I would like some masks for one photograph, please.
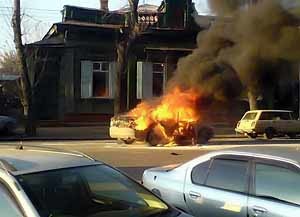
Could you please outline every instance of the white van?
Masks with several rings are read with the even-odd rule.
[[[242,118],[238,123],[235,129],[236,132],[242,134],[246,135],[252,138],[256,138],[260,134],[264,135],[266,139],[271,139],[276,136],[282,136],[287,135],[292,138],[296,137],[297,134],[300,134],[300,121],[293,119],[292,111],[282,110],[255,110],[246,112]]]

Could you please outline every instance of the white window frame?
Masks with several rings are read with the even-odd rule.
[[[154,71],[153,69],[153,74],[163,74],[163,94],[165,93],[166,85],[166,65],[167,64],[163,63],[154,62],[153,65],[154,67],[154,64],[158,64],[163,65],[163,71]],[[152,91],[152,94],[154,97],[153,93]]]
[[[154,97],[153,94],[153,74],[156,73],[163,73],[164,77],[163,84],[163,92],[165,92],[166,84],[166,65],[165,63],[155,62],[137,62],[137,85],[136,89],[137,99],[148,99]],[[153,70],[153,65],[155,64],[163,64],[164,66],[164,71],[162,72],[158,72]]]
[[[116,63],[115,62],[103,61],[81,61],[81,99],[113,99],[114,97],[114,90],[113,85],[114,87],[113,81],[116,67]],[[93,96],[93,85],[94,73],[107,73],[108,75],[108,88],[109,94],[106,96]],[[109,66],[108,70],[103,70],[101,65],[105,63],[110,65]],[[99,70],[93,68],[94,64],[96,64],[99,63],[100,65],[100,69],[97,69]],[[87,78],[83,76],[83,73],[89,74],[86,76],[91,76]],[[90,82],[90,85],[84,87],[85,84],[86,86],[86,82]]]

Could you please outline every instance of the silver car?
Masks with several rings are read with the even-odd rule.
[[[73,153],[36,147],[20,147],[16,148],[12,147],[4,148],[0,148],[0,215],[4,217],[96,217],[114,216],[119,217],[138,217],[142,216],[155,217],[188,217],[188,216],[169,206],[149,191],[123,174],[109,166],[80,153]]]
[[[296,217],[300,216],[300,146],[280,147],[245,147],[209,153],[186,163],[182,165],[176,165],[146,170],[143,175],[143,184],[155,193],[171,204],[195,216],[204,217],[208,216],[219,217]]]

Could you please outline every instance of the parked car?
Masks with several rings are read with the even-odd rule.
[[[144,172],[142,181],[146,187],[174,206],[191,214],[197,217],[209,216],[218,217],[293,217],[300,216],[300,151],[299,146],[289,147],[245,147],[213,152],[207,154],[181,165],[173,165],[164,167],[149,169]]]
[[[111,118],[110,125],[109,133],[111,138],[118,139],[123,141],[127,144],[132,144],[136,140],[144,140],[152,146],[156,146],[157,145],[165,142],[165,145],[171,141],[168,139],[162,139],[161,135],[157,134],[155,128],[157,125],[155,122],[146,129],[142,131],[137,130],[135,122],[136,117],[125,115],[118,115]],[[165,123],[161,122],[160,125],[165,126],[169,124],[169,126],[165,128],[168,129],[165,132],[167,138],[174,138],[174,142],[181,145],[190,144],[204,144],[208,142],[214,135],[214,131],[212,127],[197,123],[198,122],[186,122],[182,121],[178,122],[167,122]]]
[[[287,135],[291,138],[295,138],[297,134],[300,134],[300,121],[293,119],[293,115],[291,111],[279,110],[257,110],[255,111],[250,111],[246,112],[242,119],[238,123],[235,129],[236,132],[239,133],[244,134],[252,138],[256,138],[260,134],[264,135],[265,138],[270,139],[276,136],[283,136]]]
[[[107,216],[111,217],[134,216],[138,217],[142,216],[161,217],[187,217],[189,216],[171,207],[142,186],[115,169],[101,162],[95,160],[83,154],[66,152],[54,149],[35,147],[21,146],[17,148],[12,147],[0,148],[0,212],[3,217],[84,217],[103,217]]]
[[[13,133],[13,132],[16,128],[17,127],[17,123],[16,119],[13,118],[8,116],[0,116],[0,135],[4,135],[4,134],[6,135],[12,133]]]

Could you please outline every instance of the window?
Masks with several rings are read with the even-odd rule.
[[[261,115],[260,120],[291,120],[292,116],[291,117],[291,113],[287,112],[263,112]]]
[[[15,202],[12,198],[10,194],[5,187],[1,183],[0,185],[0,210],[1,216],[10,217],[19,217],[23,216],[17,206]]]
[[[262,164],[256,164],[255,189],[255,194],[258,196],[268,196],[280,199],[288,202],[293,203],[300,205],[300,189],[299,185],[300,181],[300,174],[288,169],[280,167]]]
[[[112,74],[114,71],[114,64],[107,62],[98,62],[86,61],[82,61],[81,64],[81,98],[112,98],[113,96],[113,79]]]
[[[154,63],[153,66],[153,84],[152,88],[153,94],[154,97],[158,97],[162,95],[163,95],[165,86],[165,69],[164,64],[156,63]]]
[[[254,120],[256,117],[257,113],[248,113],[244,116],[243,120]]]
[[[206,179],[208,168],[209,170],[210,161],[205,161],[207,162],[204,162],[194,167],[192,171],[191,178],[192,176],[192,181],[193,183],[203,185],[205,181],[205,177]]]
[[[37,210],[41,217],[60,216],[71,216],[75,217],[92,216],[149,216],[149,213],[154,216],[169,209],[165,203],[155,196],[147,191],[139,185],[117,171],[105,165],[96,165],[94,166],[88,166],[47,171],[37,173],[21,175],[17,177],[19,182]]]
[[[238,192],[244,192],[245,190],[246,185],[247,181],[247,171],[248,163],[247,161],[231,160],[215,159],[217,160],[214,160],[210,169],[206,184],[208,186]]]
[[[165,65],[161,63],[139,62],[137,64],[137,98],[140,99],[144,99],[161,96],[164,92],[166,80],[165,71]]]

